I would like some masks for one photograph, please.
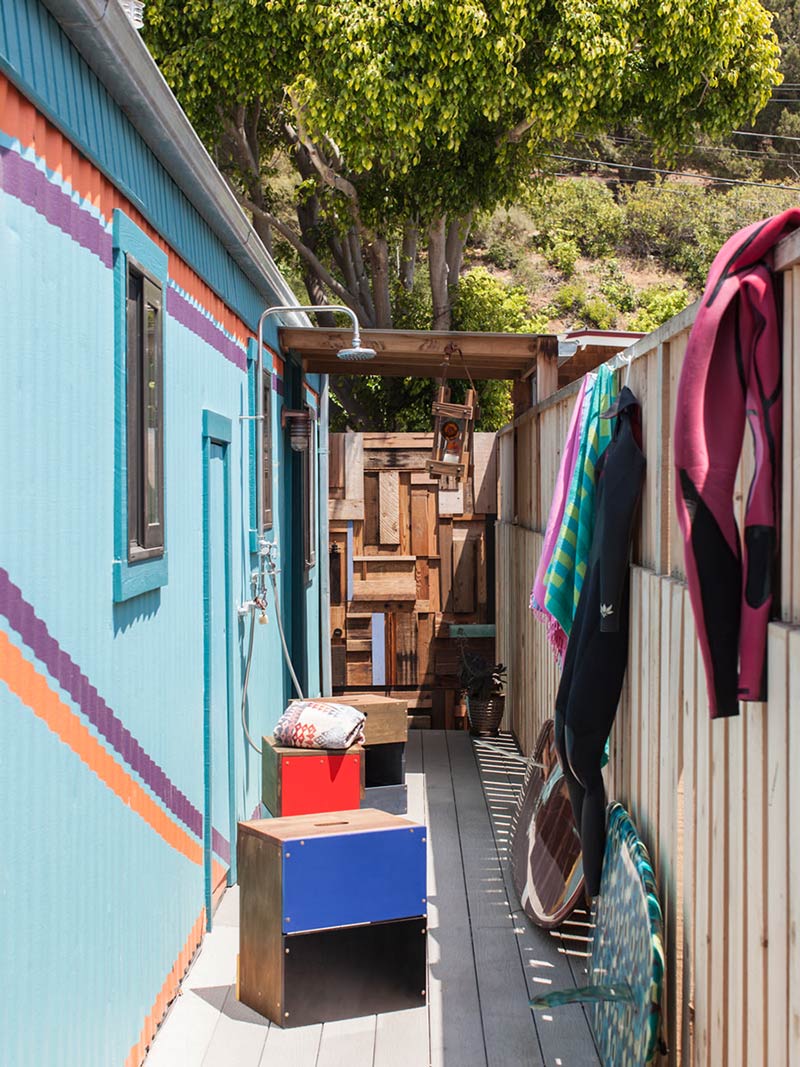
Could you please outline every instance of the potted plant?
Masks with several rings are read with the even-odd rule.
[[[474,653],[463,652],[461,661],[460,682],[466,697],[471,733],[476,736],[497,736],[504,712],[505,696],[506,667],[502,664],[491,664],[484,658]]]

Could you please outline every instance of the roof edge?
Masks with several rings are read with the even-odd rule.
[[[168,85],[145,44],[117,0],[41,0],[142,138],[179,187],[200,211],[231,257],[258,290],[266,295],[267,289],[283,304],[296,305],[300,303],[256,233]],[[306,325],[310,322],[303,313],[285,316],[296,325]]]

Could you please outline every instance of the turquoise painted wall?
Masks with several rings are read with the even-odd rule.
[[[249,424],[238,417],[249,411],[247,373],[168,313],[164,356],[167,585],[119,604],[112,603],[114,507],[114,292],[111,266],[18,197],[0,189],[0,339],[4,387],[0,394],[0,576],[0,631],[23,666],[0,663],[0,783],[5,873],[0,881],[0,983],[10,1026],[3,1034],[4,1056],[13,1067],[57,1063],[62,1067],[121,1067],[203,907],[202,866],[171,845],[98,772],[102,754],[151,804],[159,819],[199,846],[202,838],[175,813],[203,811],[202,414],[205,408],[227,416],[234,427],[230,446],[233,596],[237,603],[249,596],[249,573],[255,562],[249,547]],[[269,626],[257,626],[248,713],[254,738],[271,730],[290,694],[271,600]],[[248,620],[234,623],[236,816],[249,818],[260,801],[260,762],[238,726]],[[82,730],[96,748],[85,758],[72,734],[61,736],[17,692],[26,663],[53,695],[76,738]],[[305,591],[310,693],[319,690],[318,564]],[[276,500],[274,532],[281,546],[300,538],[299,507],[283,486]],[[281,397],[276,394],[273,445],[278,471],[286,460],[279,420]],[[92,709],[100,705],[115,716],[110,738],[96,725]],[[41,622],[24,628],[12,585]],[[153,785],[158,771],[171,786],[166,798]],[[75,688],[65,678],[74,667],[86,679]],[[267,340],[277,344],[273,322]],[[284,604],[294,592],[284,584]]]

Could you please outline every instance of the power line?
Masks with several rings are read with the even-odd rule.
[[[749,158],[764,158],[764,150],[749,150],[723,145],[715,146],[698,143],[682,143],[678,147],[692,151],[728,152],[737,155],[745,156]],[[614,135],[602,135],[607,139],[621,146],[629,145],[647,147],[656,144],[652,140]],[[777,152],[770,156],[770,160],[780,159],[787,160],[796,159],[794,155]],[[591,141],[591,138],[584,138],[585,141]]]
[[[626,169],[650,173],[696,178],[701,180],[733,185],[749,186],[800,192],[800,186],[791,186],[738,179],[731,179],[713,175],[651,167],[646,167],[610,161],[586,158],[574,157],[552,153],[545,153],[547,157],[563,161]]]
[[[800,142],[800,136],[787,135],[775,133],[764,133],[749,131],[743,131],[735,130],[731,131],[732,135],[761,138],[762,139],[768,138],[796,142]]]

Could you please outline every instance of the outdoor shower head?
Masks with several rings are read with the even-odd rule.
[[[337,357],[343,361],[364,361],[374,359],[376,355],[376,351],[371,348],[362,346],[358,322],[352,312],[349,312],[353,321],[353,338],[351,346],[340,349],[337,353]]]
[[[340,349],[337,353],[337,357],[341,360],[346,361],[364,361],[374,359],[376,355],[375,350],[361,345],[359,337],[355,337],[353,347]]]

